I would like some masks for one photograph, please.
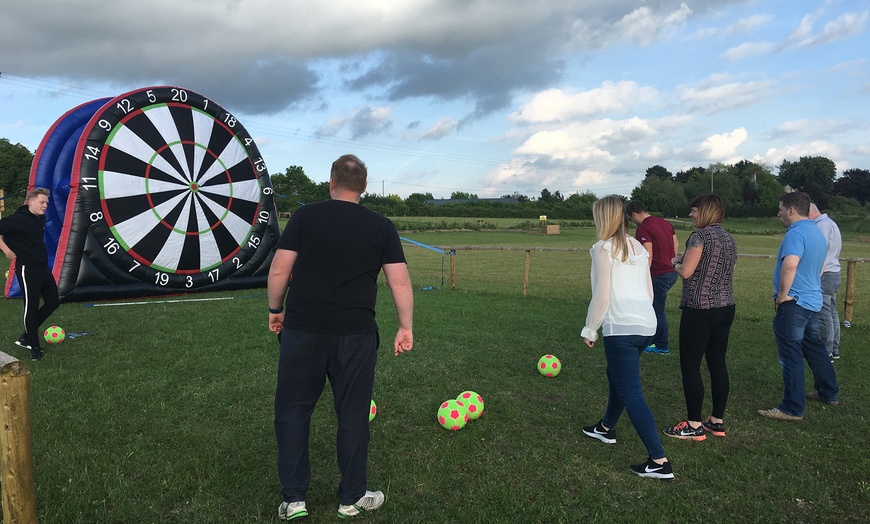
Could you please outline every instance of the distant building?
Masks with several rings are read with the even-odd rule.
[[[520,202],[516,198],[510,197],[501,197],[499,198],[477,198],[473,199],[469,198],[457,199],[430,199],[423,201],[427,204],[431,204],[437,207],[446,204],[462,204],[472,202],[502,203],[507,204],[516,203]]]

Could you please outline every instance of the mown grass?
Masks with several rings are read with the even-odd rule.
[[[670,483],[638,478],[626,469],[646,455],[626,416],[617,427],[619,443],[610,447],[582,436],[580,426],[597,421],[604,409],[607,391],[602,351],[583,347],[579,335],[589,298],[589,247],[595,234],[570,230],[557,238],[510,232],[418,233],[408,238],[441,246],[478,244],[583,247],[579,252],[532,252],[529,296],[522,294],[523,251],[460,251],[457,256],[457,288],[438,287],[441,256],[424,248],[406,247],[415,286],[436,288],[416,293],[415,350],[396,358],[384,347],[377,371],[375,397],[380,412],[372,424],[369,485],[388,493],[385,507],[361,520],[376,522],[864,522],[870,502],[870,463],[865,442],[870,381],[866,378],[870,276],[866,265],[859,264],[853,327],[843,330],[843,358],[835,363],[844,403],[839,409],[811,403],[801,424],[769,421],[754,412],[778,404],[783,388],[772,335],[771,259],[739,259],[735,280],[738,308],[729,351],[731,394],[726,418],[728,437],[700,442],[664,441],[678,479]],[[277,360],[276,338],[267,331],[263,289],[196,296],[234,300],[162,304],[155,299],[133,306],[92,307],[66,303],[50,320],[70,333],[90,332],[49,349],[45,360],[28,364],[31,370],[34,454],[38,509],[41,523],[274,523],[279,501],[271,411]],[[335,521],[337,472],[334,454],[335,425],[328,386],[314,415],[311,437],[312,487],[308,494],[309,522]],[[645,395],[661,428],[685,417],[675,336],[680,322],[675,289],[668,304],[674,350],[671,355],[643,355],[642,366]],[[434,419],[438,404],[466,389],[478,391],[487,403],[484,416],[457,433],[443,430]],[[0,300],[0,324],[8,353],[26,355],[12,344],[19,331],[21,301]],[[395,317],[386,286],[381,288],[377,312],[386,347],[395,330]],[[774,253],[781,237],[738,236],[740,252]],[[561,357],[564,371],[555,379],[542,378],[535,369],[536,360],[547,352]],[[860,243],[844,249],[844,256],[869,256]]]

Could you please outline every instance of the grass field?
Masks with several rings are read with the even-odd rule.
[[[737,315],[729,351],[731,394],[726,419],[728,437],[697,442],[668,439],[663,444],[678,477],[671,483],[635,477],[626,467],[645,458],[644,448],[624,416],[617,427],[618,445],[608,446],[584,437],[579,427],[596,422],[603,413],[607,392],[602,349],[586,349],[578,338],[588,302],[591,230],[569,229],[557,237],[507,231],[402,233],[409,239],[440,246],[497,245],[583,248],[576,252],[532,252],[528,297],[522,295],[523,251],[460,251],[456,257],[457,288],[439,287],[442,256],[420,247],[406,247],[415,287],[434,287],[415,294],[415,350],[396,358],[383,347],[376,377],[375,398],[380,412],[372,424],[369,487],[387,492],[385,508],[359,520],[389,523],[446,522],[797,522],[865,522],[870,502],[870,455],[867,451],[870,353],[864,349],[870,337],[870,266],[859,264],[853,326],[842,331],[842,359],[836,362],[842,407],[808,404],[803,423],[760,419],[755,410],[776,406],[781,399],[782,381],[772,334],[771,259],[740,258],[736,271]],[[49,348],[45,360],[31,363],[34,455],[40,523],[275,523],[279,498],[272,413],[278,346],[266,326],[264,289],[195,296],[199,298],[233,298],[214,302],[162,303],[111,307],[64,304],[51,320],[71,333],[90,333]],[[328,386],[315,413],[311,437],[313,480],[308,496],[309,522],[336,521],[338,475],[334,454],[335,425]],[[645,395],[660,428],[685,418],[677,351],[669,355],[643,355],[642,370]],[[434,420],[439,403],[467,389],[478,391],[487,403],[484,416],[457,432],[445,431]],[[21,301],[1,300],[0,321],[5,351],[22,358],[26,354],[11,343],[20,332]],[[737,235],[740,253],[774,254],[781,236]],[[396,321],[386,286],[381,288],[377,313],[384,340],[392,340]],[[564,371],[554,379],[541,378],[534,365],[545,352],[560,356]],[[668,303],[673,349],[677,350],[679,283]],[[870,245],[848,241],[843,257],[870,257]]]

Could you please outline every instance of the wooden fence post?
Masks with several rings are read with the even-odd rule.
[[[527,296],[528,292],[529,283],[530,265],[530,260],[531,250],[526,248],[525,253],[525,263],[523,283],[523,296]]]
[[[853,318],[853,311],[855,296],[855,287],[857,264],[857,260],[849,259],[847,263],[846,292],[844,310],[844,317],[847,327],[851,325]]]
[[[453,290],[455,289],[455,269],[456,250],[451,250],[450,263],[450,289]]]
[[[30,413],[30,373],[25,364],[10,355],[0,352],[0,399],[2,403],[0,415],[0,447],[2,451],[0,458],[0,488],[2,492],[3,524],[37,524],[37,518],[32,453],[32,430]]]

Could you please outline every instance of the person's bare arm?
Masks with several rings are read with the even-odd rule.
[[[649,254],[648,261],[650,266],[651,266],[653,262],[654,250],[652,242],[646,242],[641,244],[643,245],[643,246]]]
[[[780,274],[779,288],[777,296],[775,300],[775,309],[784,302],[794,300],[788,293],[794,281],[795,276],[800,257],[796,255],[788,255],[783,258]]]
[[[283,328],[284,314],[283,307],[287,290],[292,273],[293,266],[298,255],[296,251],[281,249],[277,249],[271,263],[270,268],[267,285],[268,299],[268,307],[272,310],[281,310],[281,313],[269,313],[268,322],[268,326],[271,331],[279,334]]]
[[[413,291],[406,263],[383,264],[384,272],[393,300],[396,309],[398,321],[398,328],[394,343],[394,351],[395,355],[411,350],[413,346]]]
[[[703,243],[698,235],[692,234],[688,239],[686,251],[684,255],[675,257],[673,261],[675,270],[681,278],[686,279],[690,277],[695,271],[700,260],[703,250]]]

